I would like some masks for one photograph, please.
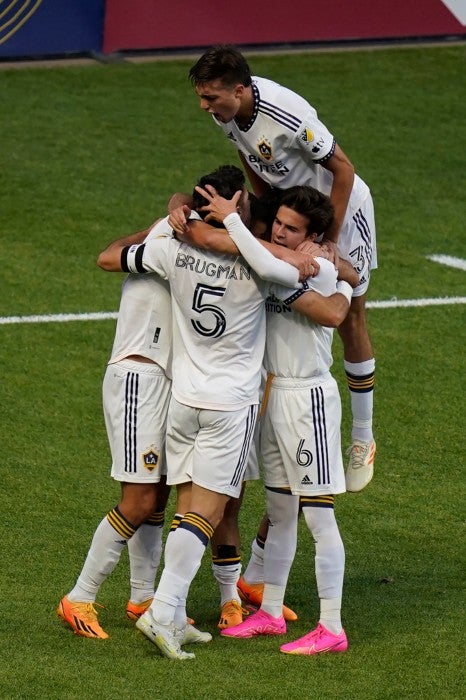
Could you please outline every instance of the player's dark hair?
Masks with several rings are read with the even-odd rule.
[[[313,233],[320,234],[325,232],[329,227],[333,220],[334,214],[334,208],[328,196],[309,186],[295,186],[283,191],[283,194],[280,201],[280,206],[285,206],[308,218],[309,222],[307,229],[309,234]]]
[[[242,170],[233,165],[224,165],[209,174],[202,176],[198,182],[197,185],[203,188],[208,184],[213,186],[219,195],[227,199],[231,199],[236,192],[244,187],[245,183],[245,176]],[[208,204],[208,201],[199,193],[194,188],[192,196],[192,203],[193,207],[203,219],[206,213],[201,211],[202,207]],[[224,227],[222,223],[211,221],[211,225],[220,227]]]
[[[224,85],[230,87],[239,84],[249,87],[251,84],[251,74],[249,66],[245,58],[234,46],[230,45],[220,44],[212,47],[203,54],[196,63],[189,71],[189,78],[194,86],[201,85],[215,80],[220,79]]]
[[[278,209],[283,192],[276,188],[270,188],[267,192],[259,197],[255,196],[253,193],[249,193],[250,208],[251,216],[251,227],[258,223],[263,223],[266,229],[266,233],[262,236],[263,240],[270,241],[272,225]]]

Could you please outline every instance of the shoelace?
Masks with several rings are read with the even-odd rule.
[[[97,612],[94,606],[104,609],[104,606],[97,603],[86,602],[88,603],[74,603],[73,605],[76,609],[82,616],[86,616],[89,620],[96,621],[97,619]]]
[[[364,461],[370,448],[370,444],[366,447],[356,444],[350,446],[347,451],[347,455],[350,455],[352,459],[352,466],[355,468],[359,468],[364,465]]]
[[[230,614],[233,614],[238,612],[238,608],[242,609],[241,608],[240,604],[235,601],[231,601],[227,603],[226,603],[222,609],[222,616]]]

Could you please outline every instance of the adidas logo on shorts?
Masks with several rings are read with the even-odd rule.
[[[301,485],[305,485],[304,486],[308,485],[312,485],[313,483],[309,477],[308,475],[305,475],[301,482]]]

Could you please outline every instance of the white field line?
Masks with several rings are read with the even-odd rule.
[[[463,270],[466,270],[466,259],[462,258],[438,254],[440,255],[433,255],[427,256],[427,259],[447,266]]]
[[[118,312],[95,312],[93,313],[59,314],[49,315],[17,316],[4,317],[0,317],[0,325],[42,323],[80,321],[98,321],[112,319],[117,319]],[[442,298],[404,299],[396,299],[377,301],[371,301],[366,304],[367,309],[396,308],[419,307],[445,305],[466,304],[466,297],[444,297]]]

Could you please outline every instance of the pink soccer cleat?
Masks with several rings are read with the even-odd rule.
[[[235,626],[221,630],[221,636],[240,638],[248,638],[261,635],[281,635],[286,633],[286,623],[282,614],[278,619],[273,616],[260,609],[248,617],[241,623]]]
[[[280,651],[287,654],[304,655],[313,655],[328,652],[345,652],[348,646],[347,638],[344,630],[339,634],[332,633],[319,623],[317,628],[300,638],[292,642],[285,644],[280,647]]]

